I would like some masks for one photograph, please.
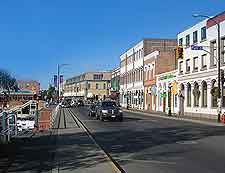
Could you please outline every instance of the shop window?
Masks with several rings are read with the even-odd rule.
[[[189,82],[187,85],[187,107],[191,107],[191,85]]]
[[[207,83],[204,81],[203,80],[202,87],[202,107],[207,107]]]

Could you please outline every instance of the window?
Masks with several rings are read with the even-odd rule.
[[[191,85],[189,82],[187,85],[187,107],[191,107]]]
[[[106,89],[106,84],[104,82],[103,87],[103,89]]]
[[[183,61],[180,61],[179,63],[179,67],[180,71],[178,72],[183,73]]]
[[[100,84],[96,83],[96,89],[99,89],[99,85]]]
[[[190,35],[187,35],[186,38],[186,45],[187,47],[190,46]]]
[[[193,43],[197,43],[198,41],[198,32],[196,31],[194,32],[193,33]]]
[[[210,57],[210,64],[211,66],[215,66],[217,61],[216,62],[217,52],[216,45],[216,41],[212,41],[210,44],[210,54],[211,52]]]
[[[212,82],[212,86],[211,93],[212,97],[210,98],[212,98],[211,103],[212,101],[212,107],[215,107],[213,108],[217,107],[217,97],[218,99],[217,95],[218,87],[215,86],[216,81],[214,79]]]
[[[195,82],[193,91],[194,99],[194,106],[197,107],[199,106],[199,98],[200,94],[199,87],[198,83],[196,83]]]
[[[223,61],[224,64],[225,62],[225,37],[223,37],[221,41],[221,58]]]
[[[182,46],[183,44],[183,38],[180,38],[179,41],[179,46]]]
[[[206,54],[205,54],[201,56],[202,68],[203,69],[207,67]]]
[[[202,27],[201,30],[201,40],[205,40],[206,38],[206,27]]]
[[[88,89],[92,88],[91,87],[91,84],[89,82],[88,84]]]
[[[198,70],[198,57],[194,57],[193,60],[193,69],[194,71]]]
[[[176,108],[177,106],[177,99],[178,101],[177,96],[176,94],[174,98],[175,98],[174,104]]]
[[[94,74],[93,77],[94,80],[102,80],[103,76],[103,74]]]
[[[203,80],[202,87],[202,107],[207,107],[207,83],[204,81]]]
[[[190,59],[187,59],[186,62],[186,72],[190,72]]]

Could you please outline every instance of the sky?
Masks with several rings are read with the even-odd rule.
[[[41,84],[41,88],[47,88],[52,81],[53,75],[57,73],[57,64],[70,64],[61,70],[65,78],[71,77],[87,71],[104,70],[110,70],[119,66],[119,56],[126,50],[144,38],[175,38],[178,33],[186,29],[201,20],[192,17],[192,14],[197,13],[213,16],[225,10],[225,0],[158,0],[93,0],[0,0],[0,69],[5,69],[18,79],[31,80],[38,80]]]

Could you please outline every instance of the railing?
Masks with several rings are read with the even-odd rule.
[[[8,142],[10,141],[12,136],[16,136],[17,134],[17,122],[16,115],[15,113],[3,112],[1,113],[0,114],[0,132],[1,142],[6,143],[4,142]]]

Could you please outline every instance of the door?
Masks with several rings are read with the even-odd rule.
[[[167,98],[163,97],[163,112],[167,111],[166,110],[166,99]]]

